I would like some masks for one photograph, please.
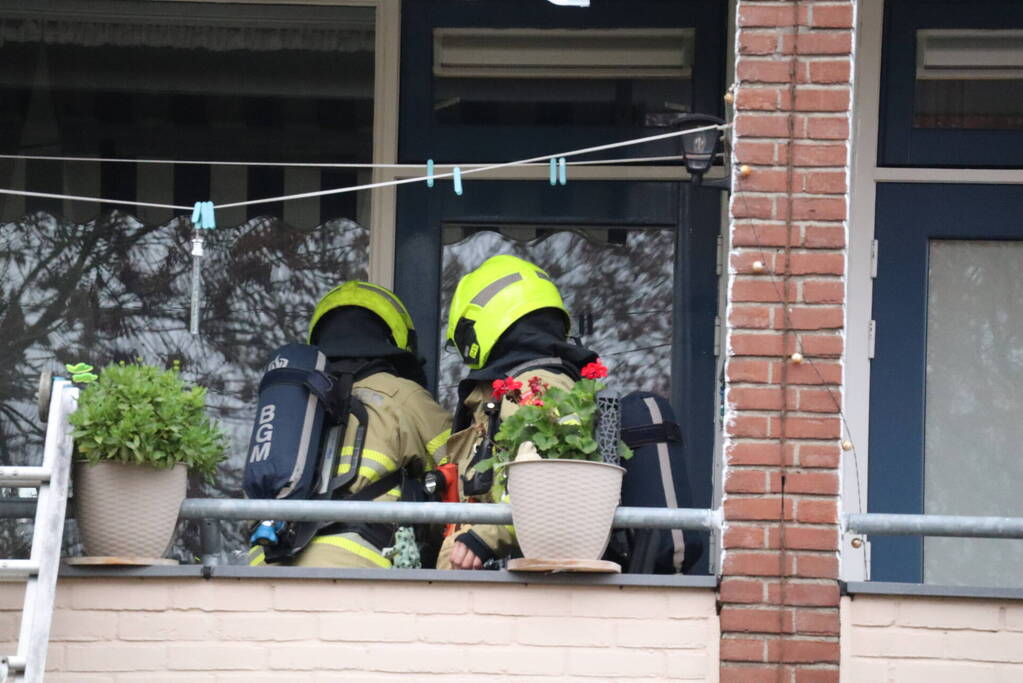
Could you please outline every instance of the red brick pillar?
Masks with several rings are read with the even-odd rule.
[[[844,347],[844,286],[854,4],[839,0],[738,0],[734,148],[735,175],[731,203],[731,237],[725,449],[723,562],[721,592],[721,678],[722,682],[837,682],[839,657],[838,508],[841,431],[842,354]]]

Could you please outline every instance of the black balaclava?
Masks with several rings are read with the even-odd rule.
[[[522,317],[506,330],[497,341],[484,367],[472,370],[459,385],[459,402],[456,414],[456,425],[453,430],[466,426],[463,422],[472,416],[463,415],[464,400],[479,383],[506,377],[510,371],[527,362],[546,357],[557,357],[571,366],[576,373],[586,364],[597,359],[597,353],[566,339],[566,334],[564,313],[557,309],[547,308],[532,312]],[[544,369],[564,372],[564,368],[557,364]]]
[[[388,327],[380,317],[367,309],[357,306],[345,306],[329,311],[318,321],[311,341],[321,349],[329,360],[354,359],[380,360],[377,371],[386,371],[416,382],[425,387],[426,381],[422,360],[412,353],[396,346]]]

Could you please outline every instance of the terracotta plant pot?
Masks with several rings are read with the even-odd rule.
[[[581,460],[528,460],[509,463],[508,484],[514,524],[519,544],[525,558],[597,560],[603,555],[609,539],[614,513],[619,503],[624,469],[615,465]]]
[[[181,504],[186,495],[187,467],[180,463],[169,469],[156,469],[150,466],[111,462],[102,462],[92,465],[78,460],[74,468],[74,500],[80,536],[87,555],[152,558],[163,557],[172,543]]]

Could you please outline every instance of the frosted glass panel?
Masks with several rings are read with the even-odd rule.
[[[1023,241],[933,241],[930,247],[927,332],[925,484],[925,512],[936,514],[1023,516],[1023,287]],[[1023,586],[1023,541],[956,538],[926,538],[924,572],[926,583],[970,585]]]
[[[573,319],[573,335],[582,334],[584,344],[600,354],[610,370],[608,386],[627,392],[640,387],[669,397],[671,389],[671,353],[672,335],[673,231],[664,229],[629,230],[617,240],[598,239],[609,230],[563,231],[530,239],[536,230],[507,228],[500,233],[489,230],[478,232],[456,242],[445,244],[443,251],[441,346],[444,350],[447,315],[451,297],[460,278],[494,254],[511,254],[527,259],[544,268],[556,282]],[[457,383],[467,372],[454,351],[441,353],[438,399],[452,410],[457,402]],[[580,317],[587,319],[586,330],[579,330]],[[502,233],[516,233],[517,239]]]
[[[0,376],[0,465],[38,463],[46,427],[35,418],[35,389],[41,370],[59,370],[64,363],[83,361],[98,366],[138,357],[163,367],[180,360],[184,379],[208,388],[207,406],[230,437],[229,458],[220,466],[215,483],[193,482],[190,496],[240,497],[244,454],[251,428],[259,385],[269,354],[282,343],[304,340],[311,311],[319,297],[341,280],[367,278],[369,230],[347,219],[332,220],[313,230],[291,229],[272,219],[255,219],[238,228],[210,231],[206,238],[200,336],[188,334],[191,275],[191,223],[182,217],[160,227],[146,227],[128,214],[114,213],[85,224],[73,224],[39,213],[17,223],[0,223],[0,357],[5,360]],[[0,519],[0,557],[27,557],[30,538],[23,524]],[[198,536],[186,531],[175,550],[175,557],[191,559],[198,553]],[[242,525],[224,524],[232,548],[242,548]]]

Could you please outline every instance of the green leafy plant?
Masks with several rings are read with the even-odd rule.
[[[538,377],[532,377],[524,391],[522,383],[510,377],[493,381],[493,398],[497,401],[511,401],[518,406],[516,412],[503,420],[494,440],[495,445],[491,459],[477,464],[476,471],[486,471],[492,468],[501,468],[515,459],[521,445],[531,441],[540,457],[548,459],[571,459],[601,462],[603,458],[595,437],[597,416],[597,394],[606,387],[598,380],[607,376],[607,368],[598,360],[582,368],[582,377],[568,390],[547,385]],[[619,441],[618,455],[626,460],[632,456],[631,450]],[[497,476],[494,481],[498,498],[503,493],[505,476]]]
[[[81,391],[77,410],[69,417],[78,455],[92,464],[102,461],[133,463],[168,469],[181,462],[212,481],[218,463],[225,457],[226,439],[219,427],[204,413],[206,388],[187,386],[181,378],[178,362],[166,370],[139,363],[121,363],[103,368],[97,381],[88,383]]]

